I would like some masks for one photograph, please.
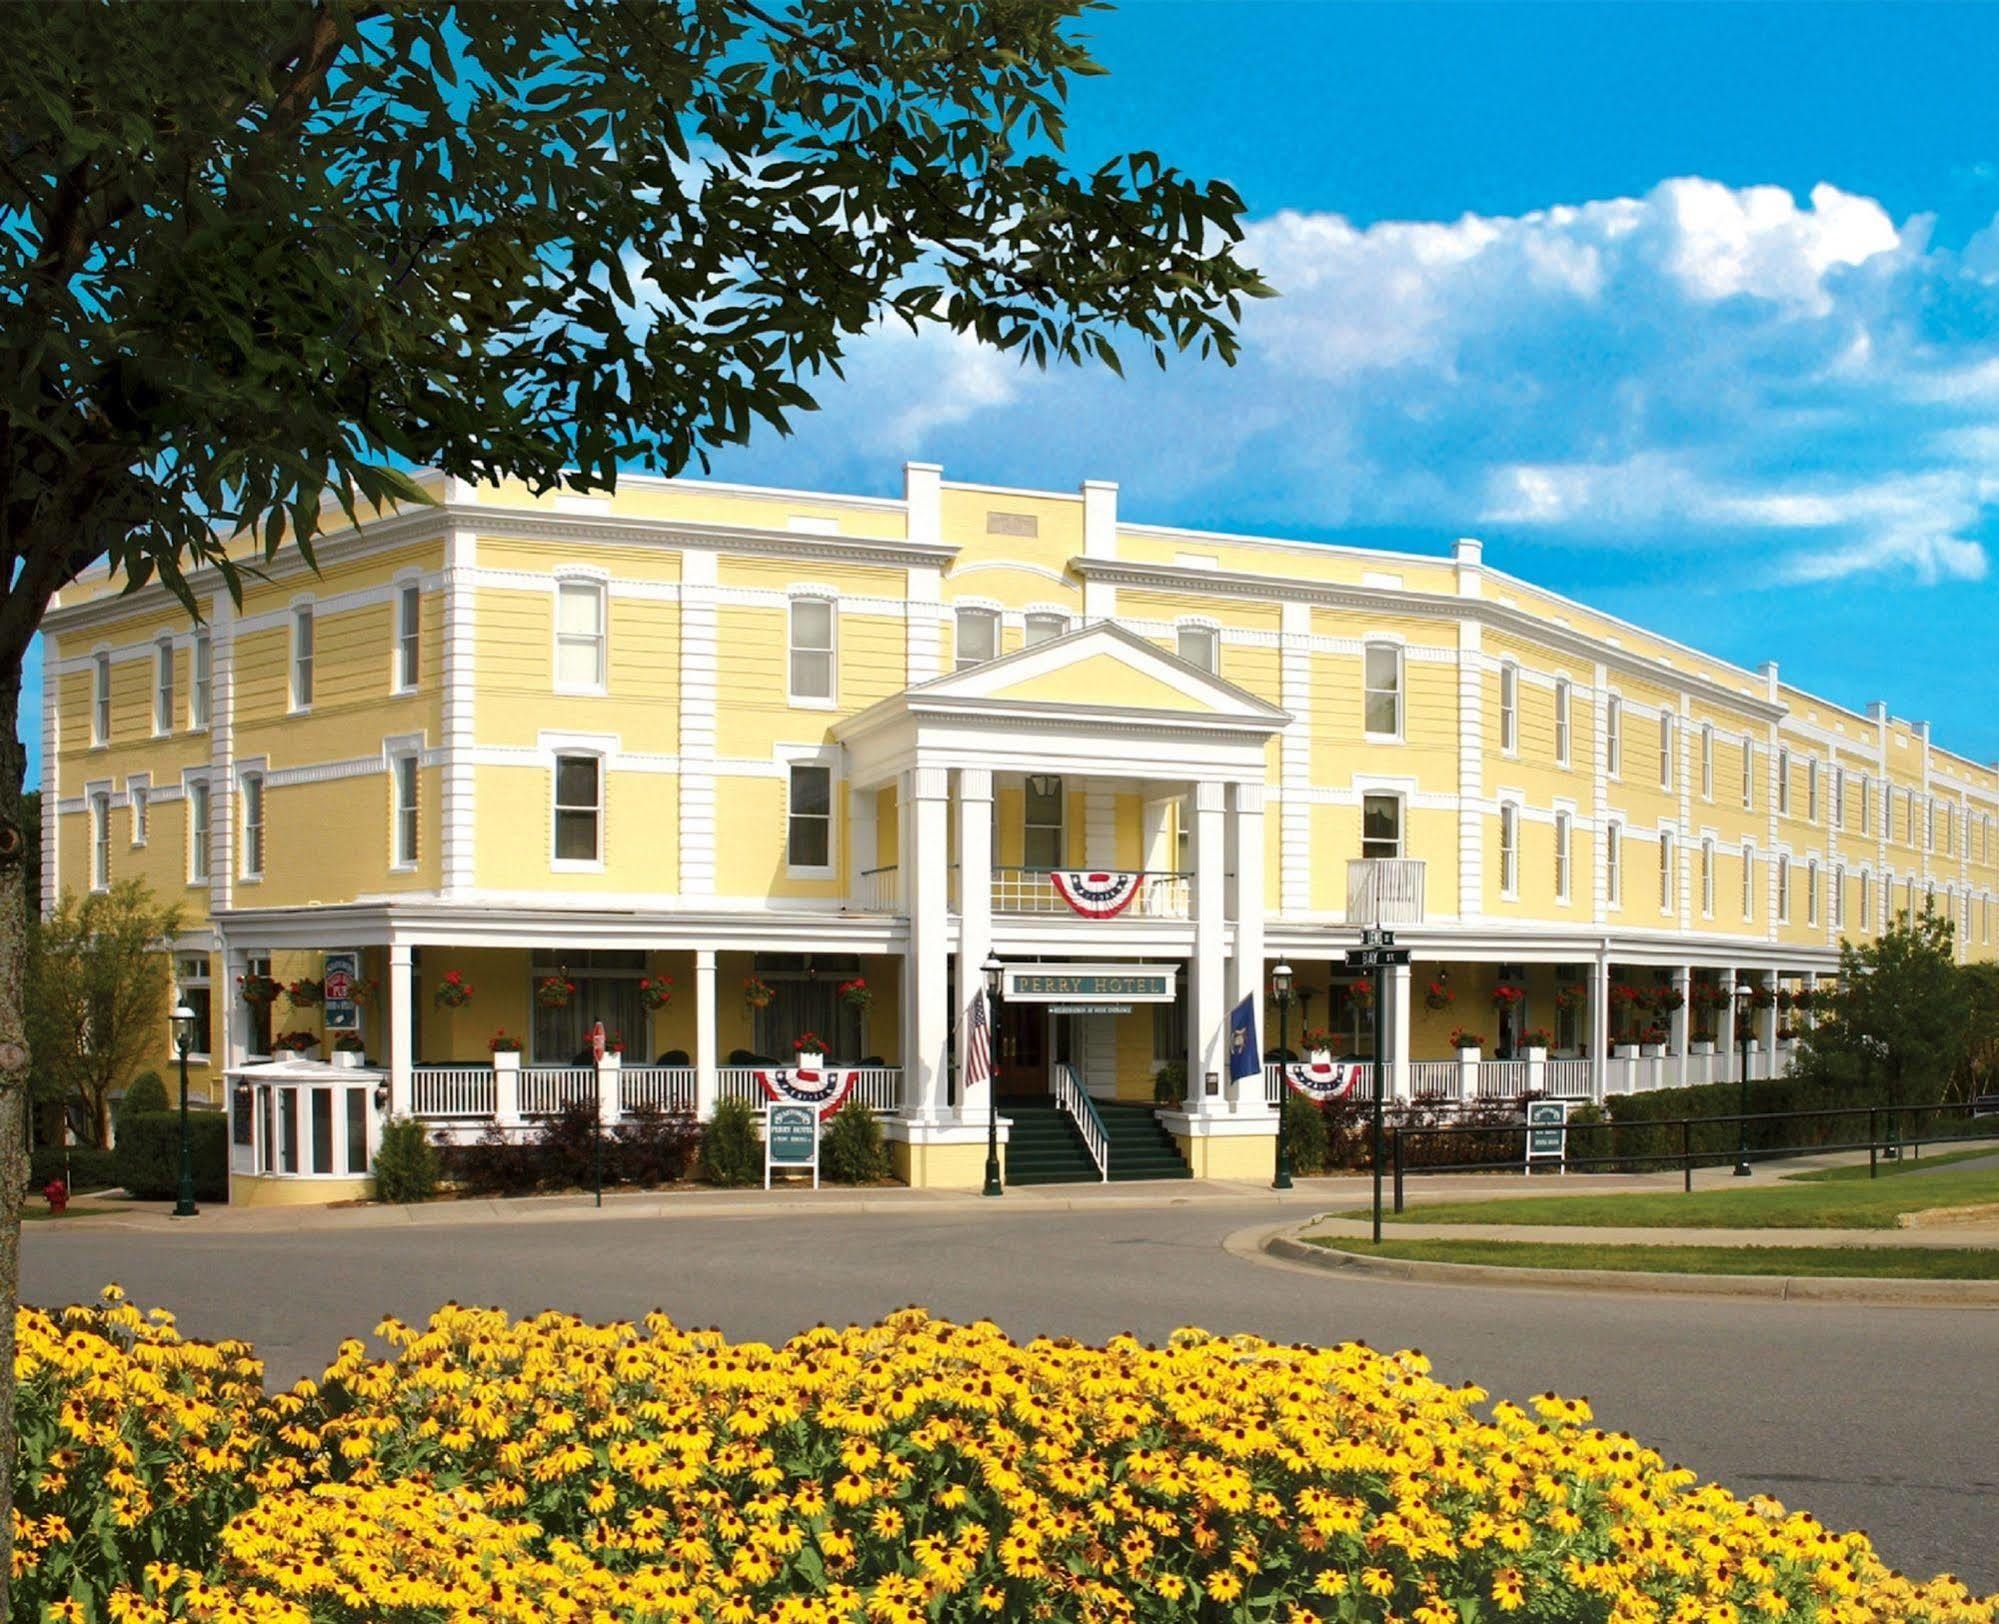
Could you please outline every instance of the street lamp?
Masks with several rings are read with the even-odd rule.
[[[982,1195],[994,1198],[1003,1194],[997,1138],[997,1117],[998,1009],[1003,989],[1004,966],[995,953],[989,953],[981,968],[987,997],[987,1035],[988,1141]]]
[[[179,1065],[179,1175],[177,1200],[172,1212],[173,1217],[190,1217],[198,1215],[194,1194],[189,1127],[188,1057],[192,1046],[196,1015],[182,1002],[172,1012],[171,1021]]]
[[[1738,1117],[1738,1149],[1734,1177],[1751,1177],[1747,1137],[1747,1121],[1749,1104],[1750,1044],[1748,1015],[1753,1009],[1756,990],[1751,983],[1739,982],[1737,986],[1738,1009],[1736,1019],[1740,1059]]]
[[[1287,1190],[1293,1187],[1284,1131],[1284,1122],[1288,1084],[1284,1080],[1284,1067],[1288,1062],[1288,1011],[1292,999],[1293,971],[1287,961],[1281,961],[1270,970],[1270,992],[1280,1012],[1280,1086],[1278,1091],[1274,1189]]]

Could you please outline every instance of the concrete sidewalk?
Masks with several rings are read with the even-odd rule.
[[[1846,1247],[1989,1249],[1999,1246],[1999,1222],[1955,1224],[1946,1227],[1906,1229],[1622,1227],[1423,1222],[1400,1223],[1384,1222],[1383,1240],[1448,1239],[1588,1246],[1640,1245],[1746,1247],[1808,1247],[1831,1250]],[[1368,1219],[1328,1218],[1313,1223],[1302,1235],[1366,1240],[1372,1236]]]

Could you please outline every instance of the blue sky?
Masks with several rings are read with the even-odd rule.
[[[1934,722],[1938,742],[1983,760],[1999,758],[1992,628],[1999,622],[1999,109],[1989,82],[1999,55],[1999,7],[1839,4],[1437,6],[1140,0],[1085,24],[1111,76],[1075,86],[1070,149],[1080,163],[1141,146],[1236,185],[1251,208],[1253,256],[1285,296],[1252,311],[1240,366],[1040,375],[946,337],[868,336],[799,431],[719,458],[717,477],[892,492],[907,457],[942,461],[948,476],[1062,488],[1088,477],[1118,479],[1129,518],[1440,549],[1461,533],[1485,538],[1488,561],[1748,664],[1776,658],[1789,678],[1853,706],[1884,697],[1897,714]],[[25,711],[31,756],[39,744],[34,670]]]

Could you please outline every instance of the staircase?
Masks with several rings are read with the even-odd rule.
[[[1005,1155],[1006,1183],[1011,1186],[1099,1182],[1099,1173],[1078,1130],[1067,1114],[1052,1103],[1007,1101],[1000,1108],[1012,1123]],[[1172,1139],[1158,1123],[1150,1107],[1097,1102],[1110,1144],[1109,1171],[1112,1181],[1191,1177]]]

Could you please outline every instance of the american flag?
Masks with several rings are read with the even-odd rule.
[[[967,1014],[963,1074],[963,1086],[966,1096],[974,1088],[991,1080],[991,1050],[986,991],[982,988],[977,991]]]

